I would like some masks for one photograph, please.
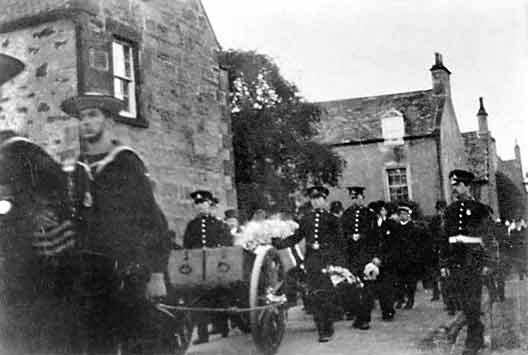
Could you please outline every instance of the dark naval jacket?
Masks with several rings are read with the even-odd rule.
[[[478,272],[484,266],[492,266],[494,262],[489,252],[492,247],[492,236],[491,219],[488,206],[474,200],[462,200],[451,203],[448,207],[445,214],[445,234],[449,241],[445,244],[440,253],[440,267],[462,267],[472,271]],[[478,242],[480,237],[481,243]]]
[[[379,236],[376,224],[377,218],[374,211],[366,207],[349,207],[344,213],[341,219],[344,237],[346,241],[346,246],[348,263],[350,270],[354,273],[361,273],[365,265],[370,262],[377,253],[379,249]]]
[[[321,274],[321,270],[330,265],[346,267],[344,252],[344,244],[339,219],[324,209],[315,209],[307,214],[300,220],[299,227],[295,234],[285,239],[274,239],[274,246],[281,248],[292,247],[304,239],[306,243],[305,265],[309,280],[312,274]]]
[[[122,146],[118,146],[108,154],[88,156],[84,159],[89,165],[93,180],[93,219],[85,246],[88,250],[105,255],[116,260],[121,268],[128,268],[132,266],[139,266],[150,272],[164,272],[166,268],[170,242],[166,220],[155,200],[147,171],[139,155],[129,148]]]
[[[210,215],[201,214],[189,222],[186,228],[183,239],[183,248],[188,249],[202,248],[205,247],[212,248],[224,246],[233,246],[233,239],[228,227],[225,223],[215,217]]]
[[[425,245],[424,230],[417,225],[414,221],[410,220],[407,224],[398,223],[396,229],[397,238],[400,243],[400,254],[398,268],[403,274],[421,275],[424,270],[424,252]]]
[[[378,256],[382,262],[382,272],[395,272],[400,263],[402,243],[397,232],[398,224],[395,220],[387,219],[382,224],[379,229],[380,237],[380,244]]]

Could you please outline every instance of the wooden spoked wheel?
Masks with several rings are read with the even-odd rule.
[[[285,280],[285,271],[279,254],[272,246],[259,246],[255,251],[255,258],[252,269],[250,282],[249,303],[250,307],[264,306],[270,303],[270,296],[277,296],[280,291]],[[273,307],[263,310],[251,311],[250,318],[252,335],[258,351],[265,355],[271,355],[276,353],[284,335],[285,327],[285,307],[281,305],[277,307]]]

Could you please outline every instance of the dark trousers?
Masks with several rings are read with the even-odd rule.
[[[441,287],[442,295],[446,308],[448,312],[453,313],[461,309],[460,299],[459,294],[457,291],[457,281],[451,276],[441,278]]]
[[[397,277],[395,272],[387,271],[383,271],[376,283],[376,296],[378,297],[383,317],[387,317],[395,313],[394,306],[396,288],[396,283]]]
[[[214,332],[219,333],[226,337],[229,331],[228,320],[228,315],[224,313],[215,313],[201,312],[195,314],[194,322],[197,326],[197,332],[200,340],[208,340],[209,334],[208,325],[212,323]],[[199,307],[223,308],[228,307],[234,298],[229,290],[222,288],[218,288],[208,291],[201,295],[199,300],[194,304]]]
[[[30,274],[18,275],[14,273],[7,275],[3,273],[0,276],[3,282],[0,288],[0,346],[6,354],[68,354],[76,352],[79,348],[77,335],[79,308],[74,293],[73,285],[77,275],[77,267],[64,259],[56,265],[53,260],[37,262],[29,265]],[[9,263],[2,265],[6,268],[0,272],[7,272]]]
[[[310,273],[308,277],[309,297],[315,323],[319,336],[330,336],[333,332],[333,324],[335,316],[337,297],[336,290],[328,277],[321,273]]]
[[[483,346],[483,338],[484,326],[480,319],[481,311],[481,304],[482,288],[483,284],[481,276],[479,272],[475,270],[468,270],[464,268],[455,268],[450,270],[452,280],[455,285],[458,300],[459,300],[461,308],[466,318],[467,324],[467,329],[466,348],[477,349]]]
[[[398,270],[398,275],[396,290],[396,302],[401,305],[406,299],[406,305],[412,307],[414,304],[414,299],[418,280],[419,276],[412,267],[410,268],[409,267]]]
[[[364,287],[360,291],[360,300],[358,310],[357,309],[355,324],[370,323],[371,319],[371,313],[373,309],[376,295],[376,281],[364,281]]]

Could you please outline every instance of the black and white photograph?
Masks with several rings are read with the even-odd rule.
[[[0,0],[0,355],[523,355],[528,353],[528,0]]]

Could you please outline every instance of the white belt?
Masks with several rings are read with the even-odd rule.
[[[455,243],[474,244],[483,244],[482,238],[480,237],[474,237],[462,235],[457,235],[455,236],[449,237],[449,243],[451,244]]]

